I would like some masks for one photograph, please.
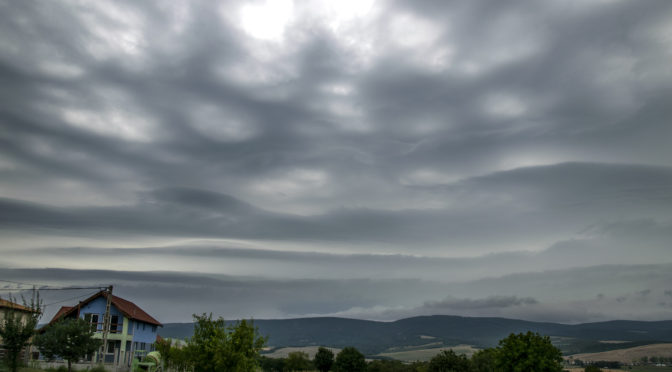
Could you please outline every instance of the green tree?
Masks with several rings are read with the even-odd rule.
[[[60,357],[68,362],[68,371],[71,371],[71,365],[87,355],[96,352],[103,342],[101,340],[93,338],[94,333],[89,323],[82,319],[64,319],[46,327],[46,329],[40,334],[35,336],[34,343],[40,351],[47,359],[52,360],[56,357]]]
[[[504,372],[560,372],[563,370],[562,365],[562,357],[559,349],[553,346],[548,336],[542,336],[537,333],[528,332],[525,334],[511,334],[507,338],[500,340],[497,355],[497,367]]]
[[[584,368],[584,372],[602,372],[602,370],[598,367],[593,365],[589,365]]]
[[[334,362],[334,354],[331,350],[324,347],[319,347],[318,351],[315,356],[313,363],[317,369],[321,372],[328,372],[331,368]]]
[[[336,357],[334,364],[334,370],[337,372],[361,372],[366,371],[366,363],[364,355],[355,348],[353,347],[346,347],[340,351]]]
[[[294,352],[290,352],[285,362],[284,371],[304,371],[312,369],[312,366],[307,353],[299,351]]]
[[[497,372],[498,370],[496,366],[497,350],[493,348],[488,348],[486,349],[480,350],[473,355],[471,359],[471,367],[473,372]]]
[[[172,370],[180,372],[189,370],[191,365],[188,354],[183,347],[169,339],[161,339],[156,341],[155,346],[156,350],[161,354],[161,359],[164,370]]]
[[[0,336],[6,350],[6,363],[11,372],[16,372],[20,363],[19,357],[22,349],[29,344],[30,339],[34,335],[37,324],[41,315],[41,301],[37,292],[33,290],[30,303],[22,297],[24,306],[15,306],[14,299],[10,296],[8,305],[2,310],[0,325]]]
[[[216,320],[212,320],[212,314],[199,316],[194,315],[195,323],[194,334],[186,348],[191,358],[191,362],[195,372],[223,371],[240,372],[251,372],[256,370],[260,351],[266,343],[266,338],[259,335],[256,327],[250,322],[244,320],[228,326],[221,317]]]
[[[466,356],[457,354],[452,350],[445,350],[434,356],[430,361],[428,371],[431,372],[469,372],[470,368],[470,363]]]

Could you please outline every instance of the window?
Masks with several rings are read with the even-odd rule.
[[[118,328],[119,316],[117,315],[113,315],[112,317],[111,315],[110,326],[110,332],[115,333],[117,333],[116,332]]]
[[[84,313],[84,320],[91,325],[91,330],[95,332],[98,328],[99,314],[88,313]]]
[[[156,332],[157,328],[156,324],[155,326],[154,324],[152,327],[152,332]]]

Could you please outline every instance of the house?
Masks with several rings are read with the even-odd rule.
[[[4,320],[7,313],[11,311],[17,316],[19,316],[24,324],[29,319],[32,314],[37,312],[29,307],[17,304],[0,298],[0,323]],[[5,357],[5,351],[3,339],[0,336],[0,361]],[[23,355],[22,358],[23,358],[27,355]]]
[[[103,290],[90,297],[74,306],[67,306],[61,307],[49,324],[52,324],[60,319],[77,318],[83,319],[91,324],[92,329],[95,329],[94,337],[103,339],[104,334],[103,330],[104,320],[108,298],[110,303],[110,322],[107,334],[107,344],[104,349],[104,363],[113,364],[119,366],[130,366],[134,355],[138,354],[142,355],[154,349],[154,343],[157,338],[157,327],[162,327],[162,324],[138,306],[132,302],[110,294],[107,290]],[[98,361],[99,359],[97,354],[90,356],[89,360]]]

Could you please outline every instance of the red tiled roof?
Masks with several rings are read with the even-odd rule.
[[[58,319],[63,315],[74,308],[76,308],[72,306],[62,306],[59,310],[54,316],[50,322],[51,323]]]
[[[162,326],[162,324],[143,310],[138,306],[132,302],[113,295],[111,297],[111,303],[124,315],[131,319],[159,326]],[[52,323],[61,318],[77,310],[78,306],[67,307],[63,306],[53,318],[50,323]],[[101,291],[81,302],[80,306],[88,303],[101,296],[107,298],[107,291]]]
[[[162,326],[162,324],[132,302],[113,295],[112,295],[111,299],[111,303],[115,305],[119,311],[120,311],[125,315],[130,318],[136,320],[159,326]]]
[[[20,311],[29,312],[35,312],[34,310],[29,307],[21,305],[8,301],[9,300],[0,299],[0,308],[8,308]]]

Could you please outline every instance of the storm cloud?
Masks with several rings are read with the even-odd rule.
[[[95,272],[120,282],[123,274],[163,271],[173,284],[192,275],[236,277],[247,300],[234,303],[231,292],[218,292],[224,300],[207,303],[212,309],[233,307],[235,316],[343,315],[382,318],[429,312],[513,316],[541,320],[583,321],[619,317],[660,319],[667,289],[655,280],[643,284],[613,268],[664,267],[672,262],[672,135],[671,4],[666,1],[514,1],[495,5],[487,1],[404,1],[305,2],[285,1],[203,1],[82,3],[76,1],[0,3],[0,269],[47,270],[53,283],[62,274],[84,270],[82,281],[95,281]],[[311,283],[305,297],[343,285],[362,288],[351,300],[306,300],[296,283]],[[599,273],[594,286],[572,281],[548,298],[544,275],[558,280],[574,271]],[[527,273],[535,278],[531,283],[515,282],[500,292],[479,287],[481,281],[505,281]],[[292,301],[255,289],[259,280]],[[182,309],[164,317],[184,320],[192,310]],[[650,304],[638,314],[632,302],[637,298]],[[265,297],[262,313],[253,294]],[[285,292],[273,282],[289,283]],[[616,292],[601,281],[623,288]],[[419,295],[399,301],[414,290]]]

